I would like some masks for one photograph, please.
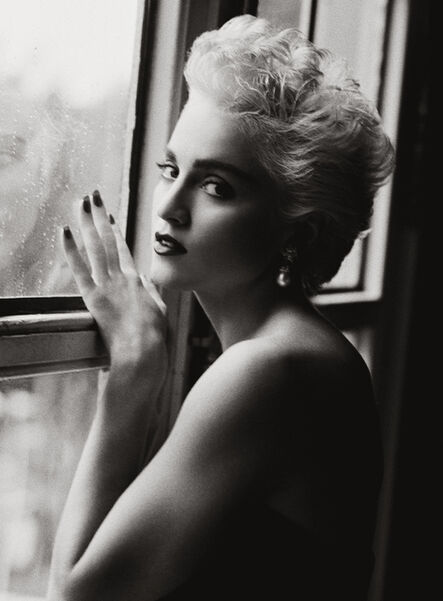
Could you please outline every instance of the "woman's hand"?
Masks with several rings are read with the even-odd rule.
[[[163,384],[167,369],[167,352],[166,343],[167,323],[165,315],[165,306],[155,286],[137,273],[132,256],[112,216],[108,216],[98,191],[94,191],[92,199],[88,196],[84,197],[80,210],[80,230],[86,252],[87,260],[82,258],[69,227],[64,227],[63,244],[67,260],[86,306],[96,321],[110,354],[111,362],[111,369],[119,367],[125,369],[131,366],[139,368],[150,380],[154,378],[159,388]]]

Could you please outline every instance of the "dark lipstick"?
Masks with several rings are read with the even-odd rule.
[[[187,252],[186,248],[180,244],[177,240],[168,234],[161,234],[156,231],[155,236],[156,241],[154,245],[154,251],[159,255],[175,255],[188,253]]]

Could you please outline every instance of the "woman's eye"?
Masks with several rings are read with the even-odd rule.
[[[222,182],[213,180],[207,180],[201,185],[202,189],[210,195],[218,198],[222,198],[226,199],[231,198],[234,194],[234,190],[226,182]]]
[[[165,179],[169,180],[173,180],[177,178],[179,173],[178,168],[174,165],[170,163],[157,163],[157,165],[161,172],[161,176]]]

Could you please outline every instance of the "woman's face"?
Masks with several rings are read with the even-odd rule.
[[[224,292],[236,286],[246,285],[263,276],[272,278],[273,266],[281,244],[282,230],[277,217],[277,191],[255,159],[251,143],[239,130],[237,116],[222,111],[207,97],[191,92],[190,98],[182,113],[170,140],[165,156],[159,165],[161,174],[154,196],[154,206],[157,216],[154,226],[157,239],[154,243],[151,277],[153,281],[162,286],[197,291]],[[176,243],[162,235],[172,236]]]

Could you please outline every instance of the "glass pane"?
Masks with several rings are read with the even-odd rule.
[[[98,372],[83,372],[81,373],[38,377],[20,380],[0,381],[0,601],[27,601],[36,597],[43,598],[46,592],[48,573],[55,533],[68,490],[92,419],[96,401]]]
[[[137,50],[139,4],[137,0],[40,0],[3,0],[0,4],[0,296],[75,294],[76,290],[60,250],[59,237],[60,226],[73,222],[80,198],[98,188],[115,217],[125,218],[127,191],[127,174],[124,169],[131,140],[134,109],[133,76],[134,54]]]
[[[352,250],[344,259],[338,272],[332,280],[324,286],[324,290],[327,292],[335,290],[357,289],[361,284],[361,274],[363,254],[364,249],[362,240],[357,239]]]
[[[303,9],[303,4],[308,4],[307,0],[259,0],[257,10],[257,15],[270,21],[274,24],[283,27],[295,27],[300,28],[301,24],[301,16]]]
[[[328,49],[347,60],[364,93],[376,103],[380,86],[386,16],[388,0],[318,0],[315,28],[315,43]]]

